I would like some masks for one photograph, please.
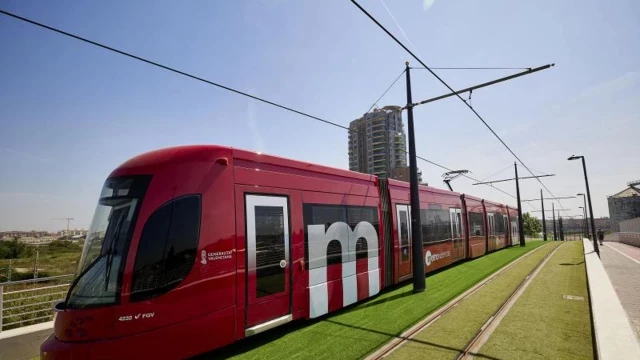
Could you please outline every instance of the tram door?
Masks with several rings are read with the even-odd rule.
[[[488,213],[488,243],[488,247],[487,252],[491,251],[495,249],[496,238],[496,234],[495,221],[494,213]]]
[[[519,234],[518,223],[516,220],[512,220],[511,223],[511,234],[512,240],[511,242],[512,246],[518,243],[519,241]]]
[[[457,260],[465,256],[464,242],[463,235],[463,225],[461,215],[461,210],[456,208],[451,208],[450,211],[451,228],[453,247],[453,254],[452,256],[453,260]]]
[[[249,336],[271,328],[273,324],[281,324],[291,320],[290,307],[290,236],[288,200],[287,196],[257,195],[245,194],[246,230],[246,268],[247,278],[246,283],[247,305],[245,336]]]
[[[406,205],[396,205],[397,227],[397,235],[399,248],[398,261],[399,267],[398,274],[400,280],[412,274],[412,257],[411,234],[411,229],[410,206]]]
[[[510,239],[509,224],[509,220],[508,216],[504,215],[502,215],[503,219],[504,238],[504,242],[502,242],[500,243],[505,245],[503,246],[501,244],[501,247],[506,247],[509,246],[510,242],[509,237]]]

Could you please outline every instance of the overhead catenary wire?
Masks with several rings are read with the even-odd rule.
[[[431,70],[531,70],[531,67],[430,67]],[[427,68],[421,67],[410,67],[410,69],[415,70],[427,70]]]
[[[370,14],[355,0],[350,1],[372,21],[417,61],[437,79],[441,83],[453,93],[457,93],[454,95],[467,106],[485,126],[503,145],[514,157],[531,175],[535,176],[525,163],[515,153],[493,129],[475,109],[466,101],[447,83],[399,40],[376,19]],[[538,181],[552,197],[556,197],[539,178]],[[557,202],[562,205],[560,201]]]
[[[62,30],[0,9],[0,14],[40,27],[71,38],[99,47],[142,62],[207,84],[253,99],[314,120],[349,131],[349,127],[300,111],[248,93],[200,77],[141,57],[115,48]],[[453,170],[423,157],[417,156],[419,159],[448,171]],[[514,198],[514,196],[505,191],[491,185],[492,188]],[[475,181],[478,181],[464,174],[463,176]]]
[[[397,82],[402,76],[405,73],[406,69],[403,69],[401,73],[398,76],[382,94],[371,106],[368,110],[367,113],[369,112],[376,106],[380,107],[378,104],[378,103],[388,92]]]
[[[23,17],[0,9],[0,13],[13,18],[41,27],[46,29],[75,39],[119,54],[166,70],[172,72],[179,74],[204,83],[218,87],[223,89],[273,106],[331,125],[345,129],[349,129],[347,127],[306,113],[274,102],[212,81],[200,77],[138,56],[88,39],[53,27]]]
[[[481,182],[486,180],[503,172],[504,171],[513,167],[511,164],[506,167],[486,177],[479,181]]]
[[[407,34],[401,26],[400,24],[387,6],[384,0],[380,0],[380,1],[387,13],[391,18],[394,22],[409,44],[413,47],[414,51],[420,55],[417,49],[417,48],[409,38]]]
[[[406,70],[403,70],[400,74],[374,103],[367,112],[370,112],[373,108],[386,94],[397,82]],[[420,156],[415,156],[419,159],[437,167],[449,172],[454,170],[450,168],[427,159]],[[507,192],[502,189],[497,187],[492,184],[483,184],[490,187],[497,191],[516,199],[517,197]],[[470,176],[465,174],[460,175],[475,182],[480,182],[480,181]],[[353,131],[359,134],[359,130],[355,129],[351,129],[348,131]],[[529,206],[537,210],[536,206],[529,204]],[[501,172],[511,167],[513,165],[509,165],[508,167],[500,171]],[[408,151],[402,150],[406,154],[408,155]]]

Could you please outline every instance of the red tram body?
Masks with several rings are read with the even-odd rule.
[[[376,295],[386,287],[412,277],[410,202],[408,183],[226,147],[216,146],[183,146],[149,152],[129,160],[113,171],[105,182],[78,267],[77,275],[64,302],[56,304],[54,332],[41,347],[41,359],[80,359],[135,358],[142,352],[146,358],[165,359],[184,358],[203,353],[296,319],[313,319]],[[453,192],[420,185],[420,209],[423,231],[424,269],[428,272],[511,245],[517,234],[514,210],[497,203]]]

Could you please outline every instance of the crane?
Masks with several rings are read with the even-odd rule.
[[[70,231],[69,226],[70,228],[70,221],[75,219],[73,218],[67,217],[65,218],[52,218],[55,220],[66,220],[67,222],[67,231],[66,235],[67,239],[66,238],[67,242],[69,239],[69,235]]]

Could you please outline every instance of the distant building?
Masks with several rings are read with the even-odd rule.
[[[59,237],[64,237],[69,236],[70,238],[75,236],[86,237],[88,230],[84,229],[71,229],[69,230],[63,230],[59,232]]]
[[[52,242],[56,240],[56,237],[52,236],[44,236],[40,237],[20,237],[18,241],[22,243],[33,245],[47,244]]]
[[[0,232],[0,240],[11,240],[16,237],[19,238],[39,238],[44,237],[51,236],[54,235],[46,231],[40,231],[33,230],[29,231],[10,231]]]
[[[622,221],[635,218],[640,217],[640,188],[637,186],[640,185],[640,180],[638,181],[633,181],[628,183],[628,187],[621,191],[613,195],[608,197],[608,202],[611,230],[614,232],[620,232],[619,222]]]
[[[391,178],[397,180],[408,182],[410,181],[410,167],[406,166],[402,167],[397,167],[392,170]],[[422,184],[422,174],[420,170],[418,170],[418,182]]]
[[[407,163],[405,134],[402,119],[402,109],[398,106],[386,106],[381,109],[376,109],[351,122],[349,126],[349,141],[348,145],[349,157],[349,170],[376,175],[382,178],[391,178],[393,174],[393,169],[406,167]]]

